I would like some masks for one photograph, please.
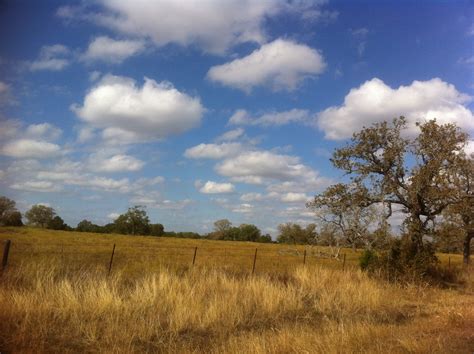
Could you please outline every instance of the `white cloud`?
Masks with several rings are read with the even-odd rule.
[[[11,95],[11,89],[10,85],[4,82],[0,81],[0,105],[12,104],[15,102]]]
[[[281,201],[289,203],[304,203],[310,200],[311,198],[304,193],[301,193],[289,192],[281,196]]]
[[[62,134],[62,130],[48,123],[43,123],[39,124],[32,124],[26,127],[24,134],[27,137],[34,139],[38,139],[55,140],[59,138]]]
[[[143,87],[138,87],[133,79],[109,75],[102,78],[87,94],[81,107],[76,105],[71,107],[82,120],[96,128],[104,128],[103,136],[109,140],[123,143],[151,141],[182,133],[199,125],[204,109],[199,100],[177,90],[168,82],[159,83],[146,77]]]
[[[118,218],[121,214],[116,212],[111,212],[113,213],[109,213],[107,216],[109,219],[114,220]]]
[[[208,194],[215,194],[230,193],[234,192],[235,188],[234,184],[228,183],[219,183],[211,181],[207,181],[199,190],[201,193]]]
[[[249,93],[254,87],[263,85],[268,86],[275,90],[294,90],[305,78],[314,76],[323,72],[326,66],[322,55],[316,50],[302,44],[299,44],[290,40],[278,39],[270,43],[265,44],[247,56],[222,65],[215,66],[210,69],[207,76],[210,80],[221,83],[226,86],[237,88]]]
[[[26,181],[28,182],[18,183],[14,183],[14,184],[10,186],[10,188],[18,190],[37,192],[56,192],[62,190],[61,186],[59,186],[56,184],[50,181]]]
[[[474,140],[469,140],[467,144],[466,145],[465,149],[465,153],[473,158],[474,158]]]
[[[245,202],[260,201],[264,199],[265,197],[260,193],[246,193],[241,195],[240,200],[244,201]]]
[[[375,78],[364,83],[359,88],[353,88],[346,96],[342,105],[328,108],[317,115],[317,126],[325,132],[326,139],[344,139],[350,137],[355,131],[359,131],[362,127],[403,115],[407,118],[412,132],[416,130],[415,123],[436,118],[439,123],[455,123],[460,127],[471,132],[474,128],[474,117],[470,109],[464,105],[472,99],[467,95],[460,93],[454,86],[436,78],[426,81],[415,81],[410,85],[393,89],[379,79]]]
[[[103,61],[116,64],[123,62],[125,59],[138,54],[145,49],[145,42],[140,40],[116,40],[106,36],[99,36],[90,42],[86,52],[82,55],[81,59],[85,61]]]
[[[267,38],[263,26],[266,19],[281,13],[299,15],[310,14],[317,14],[311,19],[321,19],[327,16],[319,10],[319,5],[326,1],[252,0],[230,0],[182,1],[178,4],[173,0],[136,0],[132,2],[119,0],[98,0],[102,7],[99,11],[94,10],[87,14],[79,7],[64,6],[58,9],[57,14],[61,17],[67,19],[79,18],[93,21],[97,24],[125,34],[151,39],[157,47],[173,43],[184,46],[195,45],[207,52],[218,53],[223,53],[236,44],[248,42],[264,43]]]
[[[311,171],[307,166],[301,164],[298,157],[286,155],[276,154],[269,151],[252,151],[250,152],[245,152],[233,158],[227,159],[216,165],[216,171],[223,176],[234,178],[239,181],[243,181],[247,178],[247,181],[261,181],[265,179],[288,180],[305,175]]]
[[[304,123],[310,121],[311,115],[308,110],[296,109],[292,109],[287,111],[277,112],[269,112],[262,115],[258,117],[252,117],[246,110],[240,109],[233,114],[229,120],[229,124],[234,125],[242,125],[275,126],[280,126],[292,123]]]
[[[45,70],[56,71],[60,71],[70,64],[70,59],[69,61],[70,51],[66,46],[59,44],[44,46],[40,49],[39,57],[34,61],[28,64],[31,71]]]
[[[188,158],[197,159],[219,159],[227,157],[236,155],[243,150],[243,146],[239,143],[223,143],[221,144],[200,144],[191,148],[186,149],[184,156]]]
[[[236,208],[232,209],[232,212],[239,213],[252,213],[254,210],[254,206],[250,204],[246,203],[245,203],[238,205]]]
[[[245,132],[244,129],[240,128],[237,128],[226,132],[215,139],[217,142],[226,141],[232,141],[237,139],[243,136]]]
[[[119,154],[111,156],[103,156],[100,154],[93,154],[89,159],[89,165],[93,171],[103,172],[107,172],[109,173],[114,172],[133,171],[137,171],[143,168],[145,162],[138,159],[132,156],[123,154]]]
[[[1,148],[0,153],[4,155],[19,158],[47,158],[60,155],[61,150],[59,145],[43,141],[28,139],[17,139],[19,140],[14,140],[7,143]]]

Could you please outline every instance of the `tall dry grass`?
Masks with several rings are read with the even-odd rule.
[[[473,312],[467,307],[474,304],[470,295],[446,290],[438,290],[416,286],[402,287],[368,278],[364,273],[357,271],[345,272],[318,267],[297,269],[286,275],[250,275],[207,269],[180,270],[163,268],[132,280],[117,273],[108,278],[101,268],[69,271],[50,264],[24,265],[5,273],[0,280],[0,351],[23,352],[161,352],[189,353],[194,352],[279,353],[294,352],[325,353],[370,352],[448,352],[468,349],[473,343],[472,338],[456,338],[448,329],[463,333],[474,318]]]

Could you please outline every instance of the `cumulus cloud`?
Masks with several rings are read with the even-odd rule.
[[[287,111],[277,112],[271,112],[265,113],[257,117],[253,117],[245,110],[239,109],[231,116],[229,120],[229,124],[234,125],[242,125],[265,126],[263,127],[272,126],[280,126],[292,123],[302,123],[309,122],[311,118],[311,114],[308,110],[296,109],[292,109]]]
[[[138,159],[132,156],[123,154],[119,154],[108,157],[103,156],[94,154],[89,158],[89,165],[93,171],[110,173],[114,172],[137,171],[142,169],[145,164],[145,162]]]
[[[219,159],[227,157],[236,155],[243,150],[242,144],[238,143],[223,143],[221,144],[200,144],[191,148],[186,149],[184,156],[188,158],[197,159]]]
[[[310,200],[312,198],[303,193],[301,193],[289,192],[281,196],[281,201],[289,203],[304,203]]]
[[[436,118],[439,123],[455,123],[460,127],[468,131],[474,130],[474,117],[470,109],[466,105],[471,99],[468,95],[461,93],[452,85],[437,78],[426,81],[413,81],[409,86],[401,86],[394,89],[385,84],[382,80],[375,78],[351,90],[346,96],[342,105],[331,107],[317,114],[317,126],[323,131],[327,139],[342,139],[349,138],[355,132],[366,126],[402,115],[406,117],[410,125],[411,133],[416,131],[415,123]]]
[[[145,42],[140,40],[116,40],[106,36],[99,36],[90,42],[86,52],[82,55],[81,59],[85,61],[103,61],[115,64],[118,64],[130,57],[138,54],[145,49]]]
[[[314,76],[323,72],[326,66],[323,57],[318,51],[303,44],[299,44],[291,40],[277,39],[275,41],[265,44],[247,56],[224,64],[212,67],[208,72],[207,76],[210,80],[221,83],[226,86],[237,88],[249,93],[254,87],[263,85],[271,87],[274,90],[294,90],[305,78]]]
[[[0,154],[3,155],[18,158],[49,158],[62,154],[60,145],[50,142],[59,138],[63,132],[60,129],[48,123],[34,124],[24,126],[22,122],[15,120],[5,120],[0,122],[0,139],[3,143],[0,147]]]
[[[94,127],[104,129],[103,136],[107,140],[124,143],[141,142],[161,139],[173,135],[182,133],[199,125],[205,108],[201,105],[199,98],[195,98],[179,91],[167,82],[158,83],[152,79],[146,78],[143,86],[139,88],[133,79],[108,75],[103,78],[87,93],[82,106],[73,105],[72,109],[83,121]]]
[[[46,70],[53,71],[61,71],[70,64],[70,50],[66,46],[59,44],[43,46],[40,51],[38,58],[32,62],[29,63],[29,69],[32,71]]]
[[[268,151],[252,151],[245,152],[235,157],[224,160],[216,166],[216,171],[221,175],[234,178],[239,181],[250,181],[261,182],[265,179],[287,180],[302,176],[311,171],[308,167],[300,163],[300,158],[293,156],[277,154]]]
[[[243,136],[245,132],[244,129],[240,128],[237,128],[226,132],[215,139],[217,142],[226,141],[232,141],[237,139]]]
[[[57,185],[54,183],[50,181],[26,181],[28,182],[17,183],[11,184],[10,188],[18,190],[36,192],[56,192],[62,190],[62,187]]]
[[[201,193],[208,194],[217,194],[230,193],[234,192],[235,188],[234,184],[228,183],[219,183],[211,181],[207,181],[199,190]]]
[[[319,11],[319,5],[325,1],[255,0],[231,0],[181,1],[178,6],[175,0],[137,0],[132,2],[117,0],[100,0],[97,2],[103,6],[98,10],[88,12],[78,7],[64,6],[58,9],[57,14],[61,17],[69,20],[77,18],[89,20],[121,33],[151,39],[156,46],[162,46],[172,43],[184,46],[194,45],[208,52],[222,54],[235,44],[250,42],[264,43],[267,38],[263,26],[266,19],[281,13],[300,15],[307,14],[316,14],[313,19],[324,18],[326,13]]]
[[[56,144],[50,143],[45,141],[41,141],[29,139],[17,139],[19,140],[14,140],[7,143],[1,148],[0,152],[4,155],[19,158],[47,158],[57,156],[60,154],[60,146]]]
[[[4,82],[0,81],[0,106],[3,105],[12,104],[15,102],[11,94],[11,89],[10,85]]]

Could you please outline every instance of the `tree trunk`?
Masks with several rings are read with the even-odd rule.
[[[466,265],[470,263],[470,244],[471,240],[474,236],[474,231],[472,230],[468,230],[466,233],[466,235],[463,244],[463,261]]]

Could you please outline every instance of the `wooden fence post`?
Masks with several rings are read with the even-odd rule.
[[[257,256],[257,252],[258,250],[256,247],[255,251],[253,263],[252,274],[254,274],[255,270]]]
[[[346,255],[344,252],[343,256],[343,260],[342,269],[344,272],[345,268],[346,259]]]
[[[2,261],[2,271],[6,268],[8,261],[9,252],[11,243],[11,240],[6,240],[4,246]]]
[[[198,247],[195,247],[194,252],[192,264],[194,267],[195,263],[196,257]]]
[[[108,275],[110,275],[112,267],[114,255],[116,245],[114,243],[113,248],[110,260],[108,272]]]
[[[449,255],[448,260],[448,269],[450,272],[451,268],[451,258]]]
[[[307,264],[306,263],[306,256],[307,252],[305,248],[304,250],[303,265]]]

